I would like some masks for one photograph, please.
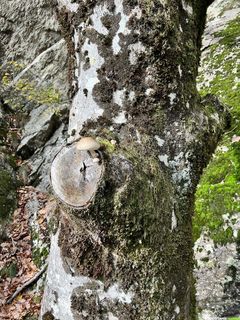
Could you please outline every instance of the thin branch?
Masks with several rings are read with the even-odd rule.
[[[48,264],[46,263],[40,271],[34,276],[29,280],[22,285],[21,287],[16,290],[13,294],[6,302],[6,304],[10,304],[18,295],[20,293],[27,287],[29,286],[39,279],[44,272],[46,271],[47,267]]]

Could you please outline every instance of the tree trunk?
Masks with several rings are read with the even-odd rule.
[[[174,319],[191,320],[195,318],[192,245],[192,220],[195,190],[202,170],[206,165],[227,122],[227,111],[210,95],[201,100],[196,89],[196,78],[200,52],[201,39],[207,6],[211,1],[194,0],[190,1],[170,0],[80,0],[76,3],[59,0],[57,12],[69,50],[69,80],[72,85],[70,92],[72,99],[69,126],[69,145],[63,148],[54,161],[52,172],[53,189],[59,198],[59,227],[53,236],[46,284],[40,319],[57,319],[61,320],[82,319],[141,320],[160,319],[167,320]],[[87,151],[77,151],[75,142],[82,136],[93,136],[102,145],[97,163]],[[85,177],[80,174],[84,162]]]

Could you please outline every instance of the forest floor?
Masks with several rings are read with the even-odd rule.
[[[48,251],[49,237],[47,224],[48,220],[48,214],[51,210],[53,206],[53,202],[48,200],[47,196],[43,193],[37,191],[32,187],[25,187],[18,190],[18,207],[15,211],[11,223],[7,228],[5,241],[0,244],[0,319],[3,320],[23,319],[28,320],[33,320],[37,319],[40,311],[40,305],[43,292],[43,282],[45,275],[43,271],[38,280],[34,281],[24,288],[24,285],[32,280],[43,267]],[[35,209],[28,205],[34,200],[37,205]],[[12,299],[14,294],[20,288],[24,289]],[[45,244],[43,248],[39,247],[40,242]],[[33,219],[35,227],[33,229]],[[37,223],[37,231],[36,228],[36,221]]]

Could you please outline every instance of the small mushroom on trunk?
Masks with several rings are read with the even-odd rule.
[[[96,151],[100,148],[100,145],[94,138],[90,137],[82,137],[76,144],[76,149],[79,150],[84,151],[88,151],[89,154],[93,160],[93,162],[97,162],[99,161],[98,154]]]

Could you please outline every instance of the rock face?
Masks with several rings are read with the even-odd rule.
[[[196,204],[196,213],[194,219],[194,232],[197,239],[195,244],[196,270],[195,268],[198,307],[201,312],[200,319],[224,319],[240,316],[240,300],[239,296],[240,282],[239,240],[240,218],[240,208],[239,197],[240,193],[238,168],[240,163],[239,150],[239,104],[240,98],[239,91],[239,71],[237,64],[240,57],[240,44],[239,39],[240,35],[239,20],[240,5],[238,1],[227,1],[217,0],[208,8],[208,18],[203,40],[201,64],[199,71],[198,86],[201,94],[212,93],[217,95],[222,102],[230,106],[232,114],[232,129],[226,134],[209,166],[205,171],[197,191]]]
[[[214,243],[207,233],[203,233],[195,244],[195,257],[197,261],[197,267],[195,271],[197,279],[196,287],[198,307],[201,312],[202,319],[225,319],[224,316],[228,317],[233,316],[239,316],[240,304],[239,294],[240,276],[239,271],[240,264],[238,250],[235,243],[229,243],[223,246],[214,244]]]
[[[0,30],[0,60],[2,64],[2,72],[11,70],[12,75],[8,85],[0,84],[0,93],[4,100],[13,108],[21,108],[16,110],[17,113],[23,113],[26,120],[22,132],[22,138],[17,153],[28,162],[24,163],[31,171],[30,176],[28,171],[25,183],[37,184],[44,191],[49,187],[49,167],[52,160],[66,136],[65,126],[67,119],[68,100],[67,95],[68,90],[67,71],[67,50],[55,12],[54,1],[43,0],[29,1],[24,2],[18,1],[1,1],[0,6],[1,17]],[[20,105],[13,103],[19,95]]]
[[[1,1],[0,8],[1,15],[0,32],[1,54],[0,60],[3,64],[10,60],[23,63],[25,66],[24,72],[30,71],[37,74],[41,81],[50,82],[59,87],[64,93],[66,84],[66,70],[64,66],[66,65],[66,48],[60,32],[60,28],[55,16],[53,2],[45,0],[26,1],[23,6],[21,1],[9,0],[11,1]]]
[[[51,110],[47,105],[42,105],[35,109],[30,112],[30,118],[24,127],[21,142],[19,146],[17,151],[23,159],[27,159],[39,148],[45,145],[48,140],[60,125],[60,120],[56,113],[55,109]]]

